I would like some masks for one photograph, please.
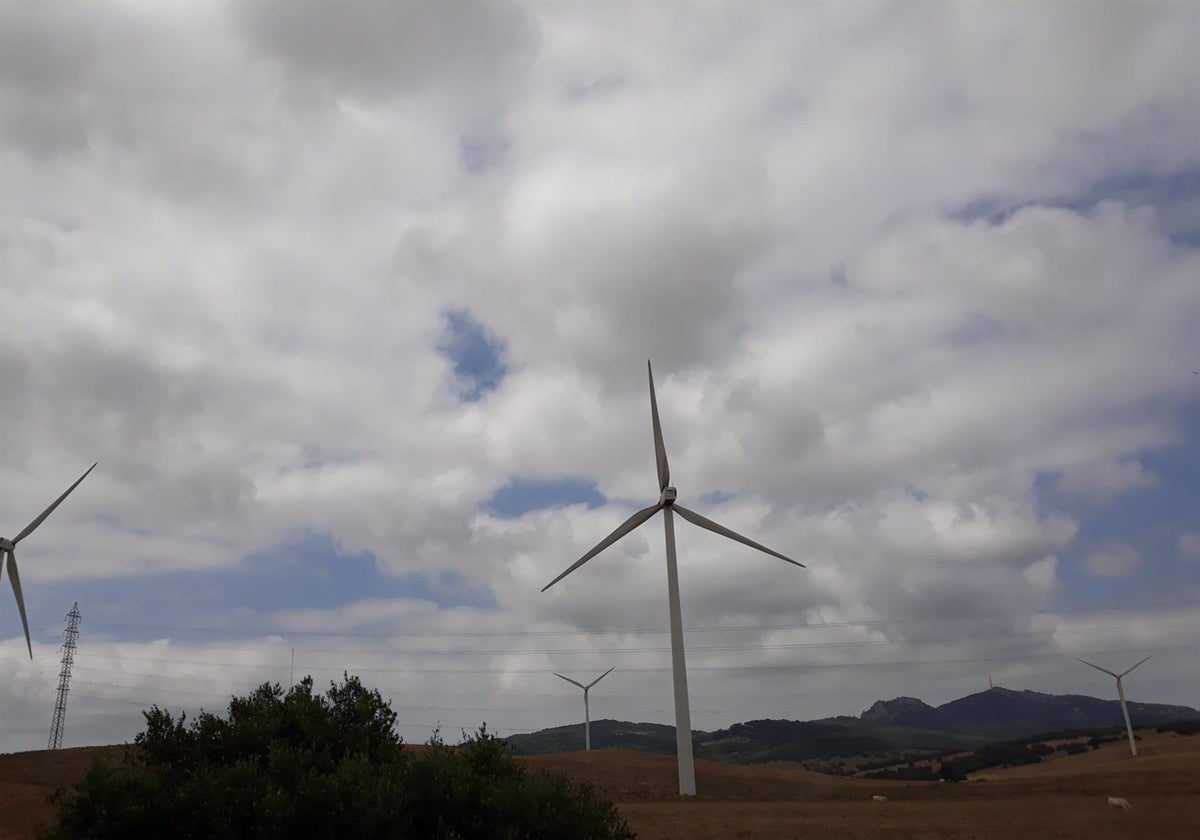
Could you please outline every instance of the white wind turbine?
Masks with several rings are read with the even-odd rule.
[[[585,751],[590,751],[590,723],[589,694],[590,688],[594,686],[606,676],[614,670],[615,666],[586,685],[555,672],[555,675],[564,680],[577,686],[583,690],[585,713]]]
[[[30,635],[15,553],[15,546],[29,535],[53,512],[96,466],[98,462],[93,465],[53,503],[31,522],[13,539],[0,538],[0,577],[2,577],[6,558],[11,582],[24,630],[31,660],[32,654]]]
[[[671,640],[677,744],[677,760],[680,795],[693,797],[696,793],[694,763],[676,555],[673,512],[695,525],[759,550],[797,566],[803,565],[698,514],[676,503],[677,491],[670,483],[669,469],[657,406],[651,366],[648,360],[648,370],[653,432],[660,493],[658,502],[635,513],[593,548],[543,588],[544,592],[606,548],[647,521],[661,510],[664,517]]]
[[[1118,674],[1094,664],[1077,658],[1081,663],[1108,674],[1116,679],[1118,693],[1121,710],[1123,714],[1132,756],[1137,757],[1137,750],[1123,689],[1122,678],[1153,656],[1152,653],[1122,673]]]

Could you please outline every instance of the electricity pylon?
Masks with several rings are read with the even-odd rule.
[[[48,745],[48,749],[55,750],[61,747],[70,677],[76,645],[81,614],[76,601],[71,610],[66,616],[67,620],[62,648],[62,661],[56,702]]]

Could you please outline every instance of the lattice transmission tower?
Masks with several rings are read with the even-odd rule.
[[[77,602],[75,602],[70,612],[66,615],[67,623],[64,633],[64,641],[62,647],[62,661],[59,679],[57,697],[47,749],[55,750],[61,747],[66,711],[66,706],[71,672],[81,617]]]

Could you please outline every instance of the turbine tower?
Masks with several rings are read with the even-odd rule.
[[[803,565],[676,503],[677,491],[670,483],[669,468],[656,401],[651,365],[648,360],[649,390],[655,451],[660,497],[656,503],[635,513],[582,557],[543,588],[544,592],[605,549],[662,511],[664,522],[677,745],[677,762],[680,796],[696,795],[695,774],[677,566],[673,514],[677,513],[686,521],[800,567]]]
[[[31,522],[13,539],[0,538],[0,578],[3,575],[5,556],[18,609],[23,625],[31,660],[32,650],[28,623],[15,554],[15,546],[29,535],[53,512],[96,466],[98,462],[93,465],[53,503]]]
[[[57,696],[48,743],[48,750],[56,750],[61,747],[63,730],[65,725],[66,707],[69,684],[81,617],[77,601],[67,615],[67,624],[64,635],[62,659]]]
[[[581,683],[555,672],[555,675],[564,680],[577,686],[583,690],[584,697],[585,717],[585,751],[590,751],[590,722],[589,699],[589,689],[614,670],[615,666],[587,685]]]
[[[1137,749],[1128,711],[1123,688],[1122,678],[1153,656],[1152,653],[1122,673],[1118,674],[1094,664],[1081,659],[1076,659],[1081,663],[1114,677],[1116,681],[1120,705],[1123,715],[1128,737],[1132,757],[1137,757]]]

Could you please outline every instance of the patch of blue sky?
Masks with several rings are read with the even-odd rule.
[[[966,221],[984,219],[993,224],[1000,224],[1020,209],[1030,206],[1050,206],[1085,211],[1104,201],[1115,200],[1132,207],[1154,207],[1159,230],[1175,242],[1195,246],[1200,245],[1200,167],[1166,173],[1136,172],[1109,175],[1095,181],[1076,195],[1052,194],[1024,200],[994,196],[981,197],[953,210],[949,215],[953,218]]]
[[[1200,591],[1200,563],[1180,558],[1179,541],[1181,534],[1200,529],[1200,400],[1187,407],[1182,414],[1185,435],[1179,444],[1138,453],[1138,461],[1159,480],[1152,486],[1133,490],[1107,499],[1088,499],[1060,491],[1057,474],[1040,475],[1035,485],[1040,509],[1065,513],[1081,523],[1075,542],[1059,555],[1063,598],[1072,603],[1143,600],[1153,602]],[[1127,577],[1104,578],[1093,575],[1086,566],[1086,557],[1109,542],[1130,545],[1140,553],[1144,562]]]
[[[455,572],[393,576],[380,571],[373,553],[343,553],[329,536],[309,533],[261,553],[253,554],[235,568],[154,573],[123,577],[41,583],[24,587],[34,637],[48,643],[60,637],[64,615],[77,600],[83,615],[82,632],[133,641],[166,638],[201,640],[280,632],[268,619],[272,612],[296,609],[332,609],[364,599],[411,598],[425,600],[444,608],[460,606],[495,607],[493,594],[472,585]],[[0,611],[0,638],[11,638],[22,631],[14,609]],[[183,628],[204,628],[204,633],[186,633]]]
[[[1016,330],[1014,326],[982,313],[969,314],[945,333],[945,339],[954,346],[966,346],[991,342],[1016,336]]]
[[[462,136],[459,142],[459,161],[464,170],[475,175],[483,174],[504,164],[511,147],[511,141],[506,137],[502,136],[481,134]]]
[[[576,478],[553,479],[545,480],[514,477],[498,489],[484,505],[484,509],[502,518],[517,518],[529,512],[541,509],[563,507],[578,504],[585,504],[590,508],[596,508],[606,503],[607,499],[598,489],[594,482]]]
[[[466,310],[458,309],[444,312],[445,329],[436,349],[452,363],[455,375],[461,386],[460,397],[469,402],[478,401],[483,395],[497,387],[507,373],[507,368],[503,361],[504,345],[500,339],[490,333]]]

